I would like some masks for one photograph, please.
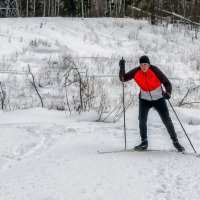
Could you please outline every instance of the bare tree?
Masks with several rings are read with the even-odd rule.
[[[28,64],[28,69],[30,76],[31,74],[32,80],[33,81],[29,80],[29,81],[31,85],[32,85],[36,92],[40,100],[42,107],[44,107],[43,100],[38,90],[38,88],[35,81],[35,78],[32,72],[31,71],[30,67]]]
[[[83,0],[81,0],[81,6],[82,14],[82,18],[84,18],[84,4]]]
[[[33,17],[35,17],[35,13],[36,5],[36,0],[34,0],[33,5]]]
[[[0,83],[0,97],[1,105],[1,109],[4,110],[5,103],[6,97],[6,91],[5,86],[1,81]]]
[[[56,0],[51,0],[51,10],[50,8],[51,12],[51,17],[55,16],[54,9],[55,5],[54,1]]]
[[[43,17],[47,16],[46,15],[46,1],[48,0],[44,0],[43,3]]]
[[[60,0],[57,0],[57,9],[56,16],[59,16],[60,14]]]
[[[47,0],[49,1],[48,8],[48,16],[50,16],[51,4],[51,0]]]
[[[29,0],[27,0],[26,3],[26,17],[29,17]]]
[[[188,88],[187,91],[181,100],[180,102],[179,100],[178,106],[180,107],[184,105],[188,105],[192,106],[194,104],[200,104],[200,101],[188,101],[187,103],[187,99],[190,95],[191,97],[191,94],[199,91],[200,87],[200,86],[196,86],[194,87]]]

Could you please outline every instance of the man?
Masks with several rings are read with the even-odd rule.
[[[125,82],[134,79],[140,88],[139,101],[139,125],[141,140],[141,144],[135,147],[135,150],[145,150],[148,148],[147,131],[147,119],[150,108],[154,108],[158,113],[168,132],[175,148],[180,152],[185,151],[184,147],[181,146],[177,138],[177,135],[174,128],[172,121],[170,117],[169,112],[166,101],[171,98],[172,85],[168,79],[159,68],[150,64],[149,58],[145,55],[140,57],[139,61],[140,65],[127,73],[125,73],[125,60],[120,60],[119,64],[120,68],[119,77],[122,82]],[[163,91],[161,84],[165,87],[166,92]]]

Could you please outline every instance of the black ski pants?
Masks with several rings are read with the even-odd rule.
[[[161,98],[157,100],[151,101],[145,100],[140,98],[139,101],[139,126],[141,138],[142,141],[147,140],[147,122],[148,114],[150,109],[153,108],[157,111],[169,134],[171,139],[175,142],[178,141],[177,136],[175,131],[174,126],[170,117],[169,112],[166,101],[164,98]]]

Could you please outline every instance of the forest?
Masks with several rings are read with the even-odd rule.
[[[9,7],[5,4],[12,4],[13,1],[16,3],[17,1],[18,12],[20,17],[53,17],[57,16],[68,17],[121,17],[146,18],[150,20],[152,24],[156,24],[163,20],[167,19],[170,23],[178,21],[193,22],[200,23],[200,0],[15,0],[6,0],[0,2],[0,12],[2,12],[3,7]],[[2,17],[0,13],[0,17]]]

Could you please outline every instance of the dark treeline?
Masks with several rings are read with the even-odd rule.
[[[126,17],[124,16],[137,18],[144,17],[150,17],[152,24],[156,24],[157,21],[161,18],[173,17],[172,21],[176,19],[175,15],[171,15],[174,13],[177,14],[194,22],[200,22],[200,0],[17,0],[18,3],[19,13],[21,17],[36,17],[43,16],[48,17],[61,16],[84,17]]]
[[[49,17],[49,16],[53,17],[54,16],[61,16],[84,17],[101,17],[105,16],[114,17],[124,17],[128,6],[131,6],[133,2],[132,0],[18,0],[18,2],[19,12],[21,17],[28,16],[32,17],[43,16]]]

